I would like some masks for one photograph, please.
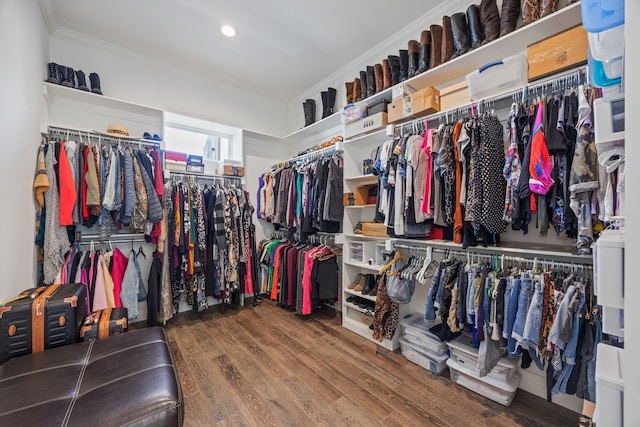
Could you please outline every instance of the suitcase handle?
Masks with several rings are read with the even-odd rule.
[[[487,69],[492,67],[494,66],[501,65],[503,64],[503,60],[499,60],[486,64],[483,66],[479,68],[479,73],[481,73]]]

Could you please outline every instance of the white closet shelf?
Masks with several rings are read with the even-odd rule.
[[[142,115],[156,114],[162,117],[163,111],[158,109],[134,103],[128,102],[118,99],[81,90],[47,82],[43,82],[43,93],[48,100],[49,104],[53,103],[55,98],[67,99],[72,101],[86,103],[93,106],[97,106]]]
[[[341,113],[339,111],[331,115],[312,124],[287,135],[282,138],[284,141],[292,143],[299,142],[314,136],[320,133],[341,125]]]
[[[374,271],[378,272],[380,270],[381,266],[365,264],[366,263],[360,263],[352,261],[346,260],[345,259],[344,264],[349,265],[354,267],[358,267],[362,269],[365,269]]]
[[[343,315],[343,326],[349,330],[369,340],[379,346],[391,351],[395,350],[399,345],[392,341],[385,339],[381,342],[374,340],[372,336],[373,331],[369,329],[369,326],[363,322]],[[398,333],[396,331],[396,336]]]
[[[367,204],[363,205],[354,205],[344,206],[345,209],[361,209],[374,207],[377,205],[375,204]]]
[[[350,138],[344,140],[343,143],[348,144],[353,144],[357,143],[359,144],[363,144],[372,140],[383,140],[386,136],[386,128],[379,130],[371,133],[360,135]]]
[[[352,303],[344,301],[343,304],[343,306],[348,307],[364,314],[368,313],[367,312],[367,310],[360,307]]]
[[[366,174],[364,175],[360,175],[348,178],[345,178],[345,181],[350,182],[356,183],[377,182],[378,180],[378,176],[373,174]]]
[[[362,294],[361,292],[355,291],[351,289],[345,288],[344,291],[349,294],[352,295],[359,297],[375,302],[376,300],[376,296],[371,296]],[[345,301],[344,304],[347,304],[354,305]]]
[[[343,237],[350,239],[359,239],[376,240],[384,242],[385,241],[391,238],[384,236],[371,236],[359,234],[343,234]]]

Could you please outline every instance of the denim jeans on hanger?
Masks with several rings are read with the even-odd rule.
[[[531,274],[532,273],[526,272],[521,274],[521,286],[518,301],[517,311],[511,337],[512,336],[516,341],[516,346],[521,347],[522,345],[524,330],[529,307],[533,296],[533,282]]]
[[[556,394],[561,393],[566,394],[567,390],[567,384],[572,371],[575,366],[575,355],[580,327],[584,320],[580,314],[584,307],[585,301],[584,292],[577,291],[580,292],[578,308],[575,314],[574,321],[572,325],[572,333],[566,346],[566,350],[564,354],[564,365],[562,370],[559,375],[556,383],[552,389],[552,394]]]
[[[522,346],[526,348],[538,350],[540,330],[542,322],[542,307],[544,295],[544,284],[539,276],[534,277],[534,293],[530,304],[525,323]]]
[[[436,317],[435,312],[434,300],[436,292],[439,286],[441,279],[441,277],[444,273],[444,268],[442,268],[442,263],[439,263],[434,274],[427,294],[425,312],[425,320],[430,321],[435,321]]]
[[[596,393],[595,388],[595,374],[597,354],[597,348],[598,344],[602,341],[602,325],[601,312],[599,311],[593,314],[594,318],[595,326],[593,358],[588,362],[587,371],[587,377],[588,391],[591,402],[595,400]]]
[[[504,325],[502,335],[505,340],[508,340],[511,332],[507,332],[508,326],[508,322],[510,310],[510,304],[511,294],[513,290],[514,286],[514,278],[510,277],[506,278],[507,283],[505,288],[504,297]]]
[[[561,338],[561,332],[564,324],[572,320],[567,318],[570,315],[569,308],[570,301],[577,290],[576,286],[572,284],[568,288],[559,305],[552,325],[548,335],[548,342],[552,343],[561,350],[564,350],[566,346],[566,341]]]
[[[520,356],[520,352],[516,345],[516,339],[512,335],[514,325],[517,314],[517,312],[522,280],[519,278],[514,278],[513,281],[513,289],[512,289],[508,306],[509,307],[509,311],[507,319],[507,327],[505,332],[508,338],[508,353],[509,357],[516,358]]]

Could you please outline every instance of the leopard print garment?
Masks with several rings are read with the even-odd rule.
[[[392,339],[399,322],[399,304],[391,300],[387,294],[386,281],[386,273],[379,278],[378,283],[378,291],[376,299],[375,309],[373,323],[374,328],[373,333],[373,338],[381,342],[385,339]]]

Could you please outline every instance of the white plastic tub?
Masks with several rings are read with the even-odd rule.
[[[419,348],[409,342],[405,338],[400,338],[399,341],[402,355],[410,361],[420,366],[436,375],[439,375],[443,372],[447,365],[448,355],[437,355],[429,353],[427,354],[421,352]]]
[[[623,426],[623,406],[624,390],[623,367],[623,349],[603,343],[599,343],[597,349],[597,354],[595,378],[596,382],[596,401],[597,403],[594,418],[596,425],[601,425],[611,427]]]
[[[478,354],[478,350],[472,346],[471,337],[463,333],[460,337],[447,343],[451,352],[451,358],[461,365],[464,366],[475,374],[477,372]],[[499,359],[498,363],[487,376],[496,380],[506,382],[510,380],[517,370],[517,359],[512,359],[503,357]]]
[[[519,89],[528,84],[528,64],[526,55],[522,54],[517,54],[485,65],[479,69],[471,73],[467,74],[465,79],[467,83],[469,91],[469,97],[473,100],[480,100],[507,92],[513,90]]]
[[[400,323],[403,328],[403,335],[405,340],[424,349],[424,351],[438,356],[447,355],[449,351],[449,349],[446,343],[441,341],[438,337],[429,331],[430,328],[434,326],[437,322],[426,321],[422,315],[413,314],[409,314],[402,319],[401,319]]]
[[[512,375],[510,380],[506,382],[489,377],[485,377],[479,378],[470,370],[465,366],[461,365],[452,358],[449,358],[446,363],[450,370],[451,380],[456,383],[487,398],[492,400],[505,406],[510,406],[515,396],[520,380],[520,374],[516,372]]]

